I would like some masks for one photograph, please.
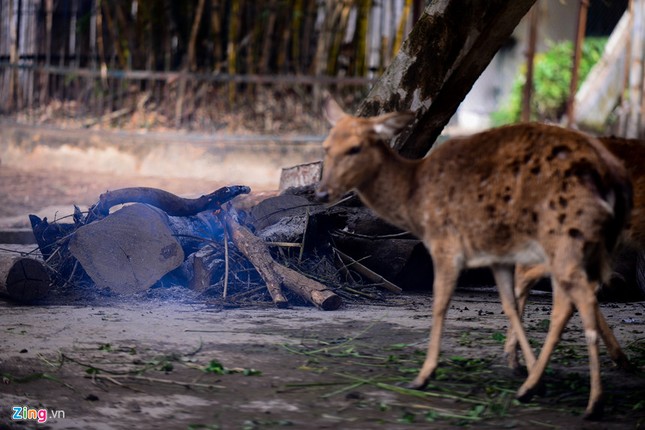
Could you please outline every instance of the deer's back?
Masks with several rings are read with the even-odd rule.
[[[428,234],[438,236],[457,233],[468,258],[473,258],[481,254],[514,256],[525,251],[537,242],[543,247],[555,247],[561,235],[578,236],[583,240],[596,241],[601,237],[617,236],[625,219],[629,204],[629,184],[621,164],[597,141],[583,134],[558,127],[541,124],[520,124],[490,130],[464,138],[453,139],[443,144],[425,159],[417,174],[418,190],[414,197],[430,225]]]

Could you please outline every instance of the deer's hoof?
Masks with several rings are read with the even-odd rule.
[[[403,386],[408,389],[419,390],[423,390],[427,387],[428,383],[428,381],[424,379],[416,378],[415,380],[405,383]]]
[[[509,366],[512,371],[513,375],[520,378],[525,378],[528,376],[528,372],[527,368],[518,364],[519,365],[513,366]]]
[[[523,385],[518,391],[516,395],[517,400],[523,403],[526,403],[530,402],[536,393],[536,387],[530,388],[525,388]]]
[[[634,373],[637,371],[637,367],[633,365],[626,355],[622,354],[615,359],[615,363],[618,368],[622,371],[629,373]]]
[[[591,421],[598,421],[602,418],[604,410],[604,403],[602,400],[598,400],[589,405],[586,410],[584,416],[583,415],[584,420]]]

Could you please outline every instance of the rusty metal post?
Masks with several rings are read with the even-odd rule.
[[[539,13],[539,1],[534,4],[529,13],[528,43],[526,53],[526,64],[527,70],[525,83],[523,89],[521,116],[521,121],[526,122],[530,121],[531,111],[531,104],[533,89],[533,81],[534,59],[536,50]]]
[[[572,127],[574,122],[575,110],[575,96],[577,91],[578,81],[578,71],[584,40],[588,10],[589,6],[589,0],[580,0],[577,24],[577,32],[575,41],[571,77],[568,101],[567,102],[567,127]]]

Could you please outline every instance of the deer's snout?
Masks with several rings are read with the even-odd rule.
[[[329,202],[330,198],[330,195],[328,191],[320,188],[316,190],[315,195],[318,201],[325,203]]]

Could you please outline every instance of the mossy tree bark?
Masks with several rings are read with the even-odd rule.
[[[422,157],[430,148],[475,82],[490,62],[500,47],[508,38],[522,17],[529,11],[535,0],[493,0],[489,1],[467,0],[438,0],[430,3],[404,42],[398,54],[358,109],[358,116],[368,116],[399,110],[413,110],[417,112],[416,122],[397,137],[392,144],[402,155],[412,158]]]

